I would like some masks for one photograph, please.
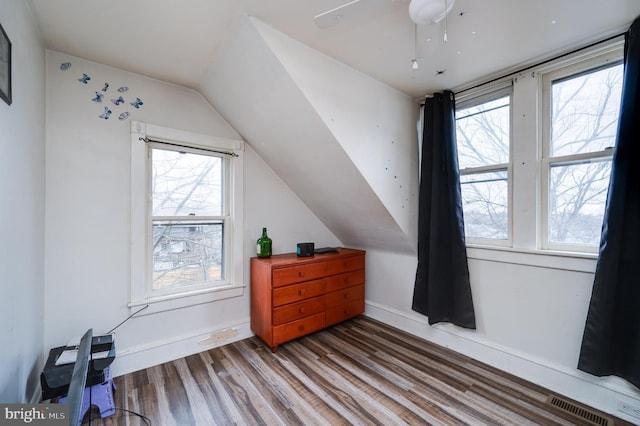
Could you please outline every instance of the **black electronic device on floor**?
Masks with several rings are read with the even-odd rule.
[[[61,357],[72,356],[74,351],[78,354],[78,348],[67,346],[62,346],[51,349],[40,377],[42,390],[42,401],[67,394],[69,390],[69,386],[71,382],[75,364],[75,360],[68,363],[60,363]],[[90,359],[86,376],[86,386],[91,386],[105,382],[105,368],[109,366],[114,360],[116,355],[113,335],[100,335],[92,337],[91,342]]]

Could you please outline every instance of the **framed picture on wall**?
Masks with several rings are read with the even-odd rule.
[[[9,106],[12,102],[11,83],[11,43],[1,24],[0,25],[0,96]]]

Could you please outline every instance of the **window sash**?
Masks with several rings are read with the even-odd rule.
[[[592,253],[597,253],[599,242],[599,236],[606,199],[606,189],[608,188],[609,178],[603,184],[600,179],[593,181],[597,184],[600,183],[600,206],[594,211],[593,207],[589,208],[588,203],[584,206],[589,212],[585,218],[598,216],[598,222],[592,225],[598,234],[591,243],[582,242],[569,238],[562,242],[552,236],[562,230],[556,225],[558,213],[554,213],[554,206],[557,202],[557,197],[553,197],[554,192],[551,183],[553,172],[561,168],[573,168],[593,164],[601,164],[608,169],[607,175],[609,175],[612,157],[610,153],[607,155],[583,155],[567,156],[557,159],[543,159],[542,166],[547,173],[542,187],[543,197],[543,216],[545,220],[544,225],[541,229],[543,248],[549,250],[568,251]],[[559,188],[562,193],[574,194],[573,188],[579,189],[575,186],[571,188]],[[571,224],[569,221],[562,229],[568,232]],[[587,193],[586,196],[592,197],[594,193]],[[580,212],[582,208],[575,213]]]
[[[552,97],[554,84],[564,82],[600,71],[604,69],[620,65],[622,52],[621,48],[611,49],[600,55],[595,55],[590,58],[547,72],[542,77],[541,91],[542,101],[542,144],[540,164],[540,214],[539,247],[543,250],[590,253],[598,253],[599,240],[589,244],[575,241],[556,241],[552,234],[558,233],[553,206],[555,201],[552,197],[551,179],[553,171],[561,167],[573,167],[591,162],[611,162],[614,147],[607,147],[601,150],[564,155],[552,156]],[[604,212],[605,193],[603,198],[602,211]]]
[[[223,138],[176,129],[131,120],[131,188],[130,199],[131,207],[130,294],[128,306],[133,309],[142,306],[149,306],[144,311],[144,315],[242,296],[244,292],[243,236],[241,231],[243,222],[243,152],[244,142],[239,139]],[[195,289],[191,288],[166,294],[152,293],[150,284],[151,260],[150,252],[152,221],[149,199],[150,177],[149,144],[164,141],[171,143],[178,141],[188,141],[188,150],[202,148],[209,156],[214,149],[227,160],[224,178],[226,189],[224,205],[227,215],[211,217],[200,216],[195,219],[224,220],[225,241],[223,249],[227,255],[224,264],[225,285]],[[184,151],[184,147],[177,147],[177,151]],[[158,217],[158,219],[172,219],[172,217]],[[194,219],[188,215],[187,220]]]
[[[221,187],[221,215],[229,217],[230,207],[231,188],[229,184],[231,171],[231,158],[227,155],[216,153],[210,150],[200,149],[193,147],[189,147],[181,145],[177,146],[169,143],[155,142],[149,142],[147,145],[147,158],[149,162],[148,169],[150,174],[152,171],[153,150],[161,150],[177,152],[184,152],[221,159],[222,172],[220,185]],[[154,216],[152,212],[153,197],[151,184],[152,180],[151,174],[148,179],[149,184],[150,206],[150,215]]]
[[[468,244],[500,246],[510,246],[512,242],[512,183],[511,158],[512,142],[513,84],[511,80],[507,80],[495,84],[482,86],[456,99],[456,124],[459,119],[471,118],[471,115],[458,116],[458,111],[465,110],[503,98],[508,96],[508,102],[504,105],[499,106],[499,108],[508,108],[509,112],[508,124],[508,145],[507,162],[493,163],[488,163],[461,168],[459,171],[461,180],[461,189],[464,195],[466,185],[475,184],[471,182],[465,182],[465,177],[483,174],[502,173],[505,177],[500,179],[506,181],[506,226],[499,237],[485,237],[471,234],[476,225],[470,222],[471,213],[465,215],[465,237]],[[488,113],[494,109],[476,112],[476,114]],[[489,213],[490,207],[486,207]],[[474,183],[479,185],[480,181]]]
[[[456,108],[460,109],[479,101],[494,98],[499,90],[511,90],[511,132],[509,166],[509,179],[510,233],[509,242],[502,247],[495,247],[502,242],[467,238],[467,246],[479,250],[475,253],[488,252],[493,250],[542,254],[546,260],[558,255],[570,254],[572,258],[593,258],[598,247],[589,247],[549,244],[546,234],[548,219],[548,178],[548,168],[562,162],[583,161],[592,157],[595,162],[599,156],[609,157],[614,150],[608,149],[577,156],[565,156],[549,159],[549,103],[546,99],[548,89],[547,82],[551,77],[556,80],[569,77],[601,67],[620,64],[624,53],[624,37],[613,39],[548,60],[484,84],[478,80],[452,89],[456,94]],[[460,170],[461,177],[468,173],[492,169],[491,165]]]
[[[509,202],[509,174],[508,163],[498,167],[489,167],[477,168],[472,173],[468,170],[461,174],[461,188],[465,225],[465,235],[467,240],[477,243],[481,242],[502,245],[509,244],[510,225]],[[490,197],[484,198],[481,193],[487,194],[492,193]],[[481,177],[481,179],[474,179],[474,177]],[[478,193],[480,197],[475,197]]]
[[[229,198],[230,188],[229,183],[230,157],[194,147],[190,147],[182,142],[180,146],[158,142],[151,142],[147,144],[148,195],[147,246],[148,268],[146,287],[147,294],[154,296],[162,296],[225,286],[231,283],[225,273],[230,270],[230,256],[224,251],[227,244],[225,240],[228,236],[225,231],[231,228],[232,219],[229,213]],[[172,216],[156,216],[152,213],[154,196],[152,186],[153,156],[154,150],[163,150],[177,152],[184,152],[222,159],[221,193],[221,206],[223,215],[217,216],[202,216],[189,214]],[[177,227],[190,225],[197,226],[206,223],[220,223],[222,227],[222,233],[220,245],[222,259],[220,263],[221,279],[208,279],[195,282],[185,282],[181,285],[166,285],[158,287],[156,258],[155,257],[156,250],[154,238],[154,228],[161,224],[169,224]],[[201,263],[206,263],[206,257],[200,259]]]
[[[226,273],[224,247],[225,222],[217,220],[184,221],[178,220],[152,222],[153,245],[151,249],[152,264],[151,279],[151,292],[157,295],[170,294],[178,288],[192,291],[224,284]],[[210,239],[210,233],[220,233],[218,244]],[[163,235],[158,235],[157,230],[161,230]]]

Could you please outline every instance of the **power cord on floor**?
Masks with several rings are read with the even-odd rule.
[[[152,423],[150,419],[142,414],[126,409],[116,407],[115,410],[121,411],[126,413],[134,415],[139,417],[144,421],[146,425],[151,426],[152,426]]]

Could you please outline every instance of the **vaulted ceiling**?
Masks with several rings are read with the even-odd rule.
[[[128,0],[29,0],[48,48],[177,84],[197,89],[207,70],[215,63],[225,46],[246,16],[254,17],[299,41],[412,96],[419,96],[446,88],[452,88],[517,65],[624,31],[635,17],[640,15],[640,0],[457,0],[447,19],[438,24],[414,26],[408,15],[408,0],[359,0],[372,6],[363,8],[354,16],[347,16],[329,28],[321,29],[314,22],[315,16],[351,1],[349,0]],[[419,70],[412,70],[410,60],[418,58]],[[445,28],[448,41],[444,41]]]
[[[418,160],[416,134],[417,105],[413,98],[464,85],[625,31],[640,11],[640,0],[457,0],[449,16],[438,24],[415,26],[408,15],[408,0],[29,0],[47,48],[198,90],[345,245],[414,252],[416,247]],[[332,25],[322,28],[314,23],[314,17],[347,3],[356,3],[355,14],[337,14]],[[419,63],[418,70],[410,66],[414,57]]]

